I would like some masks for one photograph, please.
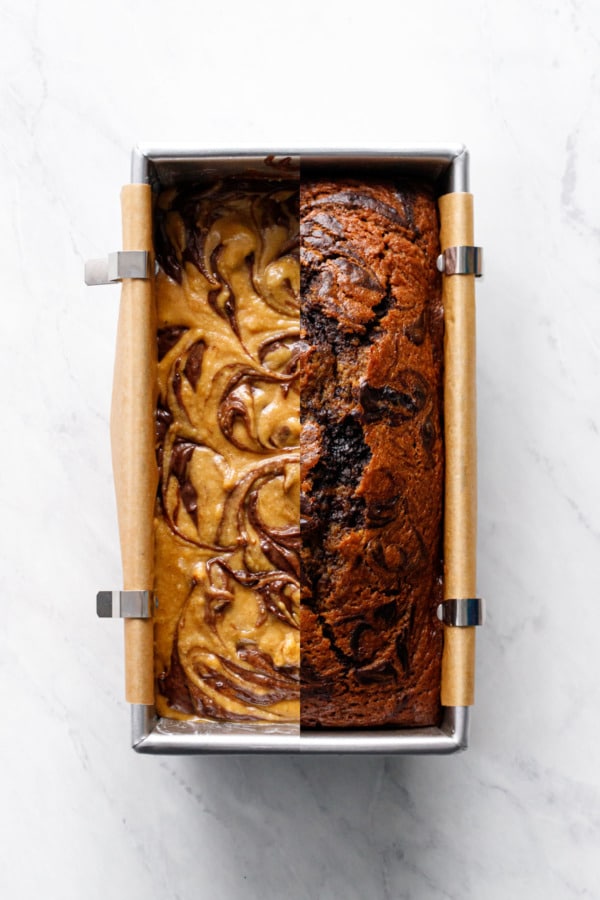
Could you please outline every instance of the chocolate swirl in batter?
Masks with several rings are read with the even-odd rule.
[[[156,417],[157,458],[160,469],[156,522],[158,614],[156,618],[157,704],[161,715],[194,715],[216,719],[281,721],[299,719],[299,411],[298,372],[299,306],[298,197],[293,185],[238,184],[163,193],[157,203],[155,246],[161,271],[158,277],[158,335],[159,378]]]

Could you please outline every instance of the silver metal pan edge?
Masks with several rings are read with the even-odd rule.
[[[219,723],[185,723],[157,717],[153,707],[133,704],[132,709],[132,745],[137,753],[170,755],[272,753],[355,754],[403,754],[448,755],[468,749],[469,707],[445,707],[440,727],[407,729],[337,730],[302,730],[296,726],[253,728]],[[131,182],[166,186],[189,173],[201,171],[207,178],[237,173],[249,168],[271,174],[283,163],[292,172],[302,164],[303,169],[317,168],[335,171],[346,168],[384,171],[409,176],[420,176],[432,182],[438,194],[469,191],[469,156],[466,147],[460,144],[431,148],[412,146],[391,150],[351,150],[205,151],[192,146],[164,147],[140,144],[132,151]]]

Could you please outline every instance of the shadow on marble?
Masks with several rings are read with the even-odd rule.
[[[171,759],[161,761],[160,767],[171,776],[196,812],[198,831],[205,840],[207,813],[212,819],[211,837],[216,852],[222,851],[221,841],[233,851],[228,863],[241,879],[251,870],[255,889],[257,872],[264,873],[264,897],[277,896],[274,885],[286,884],[285,897],[341,897],[347,898],[420,896],[403,892],[398,883],[399,872],[411,873],[413,883],[433,886],[436,877],[429,874],[432,850],[443,845],[448,804],[455,805],[452,759],[369,757],[248,757]],[[468,812],[459,806],[453,811],[455,828],[460,828]],[[186,820],[188,829],[195,816],[187,811]]]

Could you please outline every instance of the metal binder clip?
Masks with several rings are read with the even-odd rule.
[[[438,605],[437,612],[438,619],[446,625],[454,627],[467,627],[483,625],[485,614],[485,601],[481,598],[468,598],[464,599],[448,599]]]
[[[104,618],[151,618],[151,603],[152,593],[146,590],[134,590],[132,591],[102,591],[97,594],[97,616]]]
[[[483,273],[483,248],[474,246],[455,246],[448,248],[439,255],[437,259],[437,266],[438,270],[446,275],[460,275],[465,274],[477,277],[481,277]]]
[[[91,286],[115,283],[127,278],[142,279],[147,279],[152,276],[151,257],[149,251],[118,251],[110,254],[105,258],[86,261],[84,275],[86,285]]]

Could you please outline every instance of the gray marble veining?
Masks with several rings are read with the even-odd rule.
[[[0,60],[0,239],[3,264],[0,356],[2,399],[0,588],[4,620],[0,635],[0,693],[3,713],[0,893],[12,900],[122,897],[185,900],[190,897],[498,900],[600,897],[600,789],[599,767],[600,401],[600,7],[591,0],[529,4],[428,0],[413,5],[306,0],[300,8],[279,3],[177,4],[0,0],[3,51]],[[389,146],[462,140],[471,148],[477,242],[486,248],[486,277],[478,286],[480,593],[488,599],[488,621],[479,635],[477,703],[469,753],[453,758],[141,758],[128,749],[129,716],[122,695],[122,640],[118,623],[95,621],[95,590],[121,581],[107,429],[119,288],[85,291],[81,262],[117,248],[120,233],[118,191],[128,179],[129,149],[136,140],[189,141],[201,146]]]

